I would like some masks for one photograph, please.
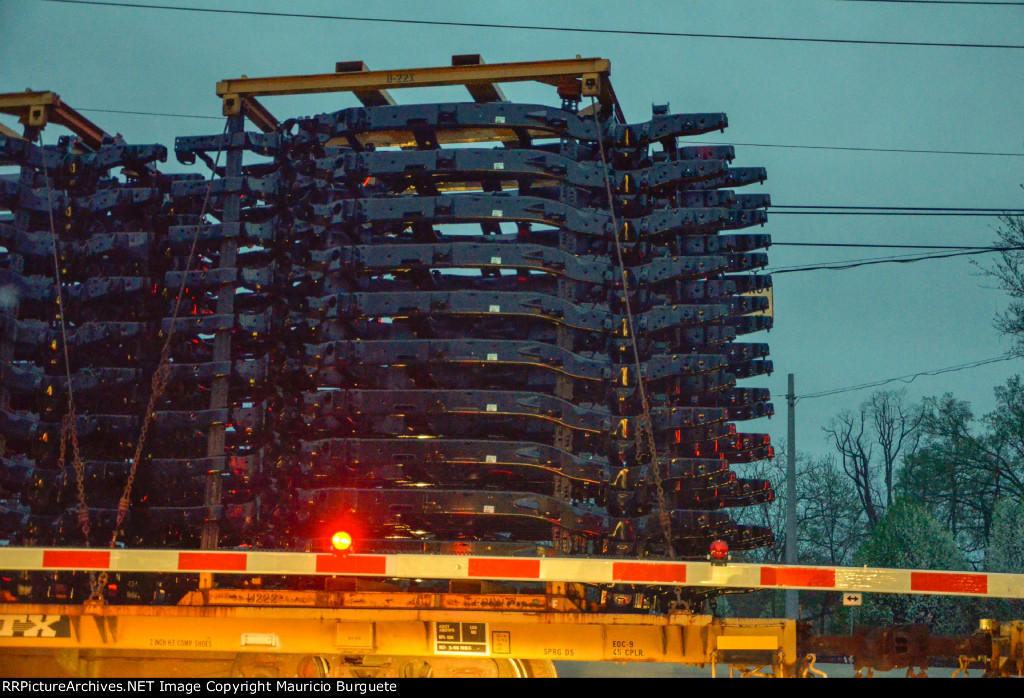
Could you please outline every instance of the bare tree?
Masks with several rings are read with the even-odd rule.
[[[870,529],[875,527],[886,509],[895,499],[895,475],[904,455],[916,449],[923,415],[919,408],[907,405],[904,391],[879,391],[861,405],[857,412],[846,412],[837,416],[825,430],[838,451],[844,471],[852,482]]]
[[[1007,309],[996,317],[995,325],[1000,332],[1015,339],[1017,353],[1024,353],[1024,216],[1006,216],[1001,218],[1003,225],[998,231],[996,244],[1003,249],[998,260],[991,268],[979,265],[986,274],[996,279],[1000,285],[1009,295],[1011,300]]]

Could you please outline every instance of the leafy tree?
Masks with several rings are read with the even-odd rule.
[[[1003,498],[1024,502],[1024,385],[1018,376],[996,389],[997,409],[976,423],[967,403],[946,395],[938,399],[932,398],[925,401],[921,427],[922,437],[920,449],[906,459],[905,466],[898,476],[897,490],[905,496],[914,497],[927,506],[936,518],[949,529],[968,558],[980,563],[992,534],[993,514],[997,501]]]
[[[990,543],[986,556],[985,566],[988,571],[1020,574],[1024,574],[1024,501],[1003,498],[995,505]]]
[[[880,520],[855,556],[855,563],[875,567],[947,570],[969,569],[968,561],[959,551],[952,535],[919,504],[909,499],[897,499]],[[970,631],[974,628],[973,603],[953,597],[893,594],[870,594],[865,597],[865,603],[859,614],[859,621],[871,624],[926,624],[937,634],[957,634]]]
[[[1024,501],[1007,498],[1001,498],[995,506],[993,516],[992,531],[985,559],[985,569],[990,572],[1024,574]],[[992,615],[997,618],[1004,619],[1024,617],[1024,600],[1001,600],[993,604]]]
[[[914,499],[924,505],[939,522],[951,532],[961,549],[972,559],[978,559],[986,545],[994,496],[993,472],[983,437],[972,432],[974,419],[968,404],[947,394],[940,399],[925,399],[922,442],[919,449],[907,458],[898,478],[897,489],[903,496]]]

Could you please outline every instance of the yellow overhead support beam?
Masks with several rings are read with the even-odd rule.
[[[98,148],[108,134],[102,129],[62,101],[59,95],[51,91],[39,92],[28,90],[24,92],[0,94],[0,113],[16,116],[26,128],[43,128],[50,122],[63,125],[77,135],[83,144],[92,149]]]
[[[535,81],[558,87],[561,93],[578,97],[593,97],[616,111],[621,121],[625,121],[610,82],[610,60],[598,58],[579,58],[562,60],[485,64],[476,57],[477,63],[464,56],[454,59],[455,65],[394,70],[365,70],[365,65],[357,61],[337,64],[345,72],[256,78],[243,77],[218,82],[216,91],[223,101],[224,116],[237,116],[243,113],[243,102],[254,97],[341,92],[352,92],[364,100],[369,94],[373,104],[389,104],[388,90],[407,88],[465,85],[477,101],[503,97],[496,85],[502,83]]]

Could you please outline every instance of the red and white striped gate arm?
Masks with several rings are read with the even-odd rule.
[[[317,575],[399,578],[506,580],[707,587],[802,589],[908,594],[934,594],[1024,599],[1024,574],[872,568],[789,566],[731,563],[649,561],[597,558],[546,557],[540,558],[408,554],[381,555],[369,554],[336,555],[319,553],[97,549],[60,549],[5,547],[0,548],[0,569],[35,571],[96,571],[160,573],[204,573],[258,575]]]

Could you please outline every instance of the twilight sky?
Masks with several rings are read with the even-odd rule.
[[[250,16],[67,4],[33,0],[0,0],[0,91],[53,90],[108,131],[122,133],[129,142],[173,144],[174,136],[221,133],[221,120],[100,112],[107,109],[217,118],[221,107],[214,91],[220,78],[330,72],[337,60],[360,60],[377,69],[447,65],[452,54],[481,53],[488,63],[595,56],[611,59],[613,84],[629,122],[649,119],[651,104],[669,103],[673,112],[727,112],[730,128],[692,141],[737,143],[736,166],[765,166],[768,183],[739,191],[769,192],[775,205],[1024,208],[1024,69],[1024,50],[863,45],[708,38],[654,37]],[[993,329],[992,320],[1008,299],[964,257],[944,260],[779,274],[775,279],[776,328],[748,340],[770,342],[776,373],[747,383],[772,389],[777,417],[739,425],[741,430],[769,432],[778,444],[786,439],[786,374],[796,373],[797,396],[1001,356],[1011,345]],[[166,0],[168,5],[387,18],[788,37],[1024,45],[1024,8],[830,0],[697,0],[674,2],[409,2]],[[992,242],[997,219],[978,217],[789,215],[771,211],[766,229],[775,242],[823,242],[970,246]],[[1018,359],[921,379],[905,386],[911,400],[952,391],[982,414],[993,409],[992,389],[1022,368]],[[797,450],[820,454],[828,448],[822,429],[835,413],[861,404],[870,389],[799,401]],[[903,254],[909,250],[778,247],[770,249],[772,268]],[[358,105],[347,94],[265,99],[279,119]],[[559,104],[551,88],[518,84],[503,88],[513,101]],[[468,100],[462,89],[393,92],[398,102]],[[989,152],[1011,155],[960,155],[874,152],[769,145]],[[53,126],[43,136],[52,143],[62,130]]]

